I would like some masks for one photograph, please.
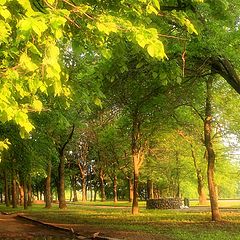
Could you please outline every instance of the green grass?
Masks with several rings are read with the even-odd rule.
[[[102,202],[93,203],[89,203],[74,205],[70,204],[66,210],[59,210],[57,205],[55,205],[50,209],[44,209],[42,205],[35,205],[27,210],[7,208],[0,206],[0,211],[6,211],[11,212],[13,211],[22,212],[36,219],[53,223],[78,224],[87,224],[93,226],[97,226],[101,229],[108,228],[125,231],[133,231],[153,234],[158,239],[165,237],[171,239],[187,240],[191,239],[204,240],[240,240],[240,208],[238,212],[222,212],[223,221],[218,223],[210,222],[211,216],[210,212],[186,212],[179,210],[146,210],[143,203],[141,203],[140,214],[136,216],[130,214],[131,209],[129,203],[125,202],[121,202],[114,204],[109,202],[101,203]],[[228,203],[224,202],[225,207],[235,207],[237,203],[232,205],[232,202]],[[119,206],[120,208],[112,207],[114,206]],[[103,208],[98,206],[107,206]]]

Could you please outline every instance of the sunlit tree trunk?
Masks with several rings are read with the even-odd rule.
[[[134,214],[134,215],[139,213],[138,198],[138,192],[139,174],[139,170],[144,158],[143,150],[143,146],[141,145],[140,128],[140,121],[137,110],[133,115],[132,135],[132,151],[133,171],[133,195],[132,210],[132,214]]]
[[[82,177],[82,201],[85,202],[87,201],[87,184],[86,177],[85,175],[83,179]]]
[[[24,203],[24,190],[23,185],[18,184],[20,185],[18,185],[19,195],[19,205],[21,205],[21,207]]]
[[[216,190],[216,186],[214,177],[215,157],[215,153],[213,147],[211,134],[212,132],[212,125],[211,127],[212,119],[212,105],[211,107],[212,101],[212,83],[213,79],[209,78],[206,83],[207,83],[207,87],[206,106],[205,111],[204,132],[204,141],[207,153],[206,155],[208,163],[207,173],[208,177],[208,182],[210,201],[211,205],[212,219],[214,221],[219,221],[221,218],[219,209],[218,204],[218,198]]]
[[[133,184],[131,176],[130,175],[128,179],[129,193],[129,202],[132,202],[133,200]]]

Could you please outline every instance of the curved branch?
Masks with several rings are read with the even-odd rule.
[[[210,61],[211,69],[213,73],[217,73],[221,75],[235,90],[237,92],[240,94],[240,79],[235,70],[233,66],[230,62],[230,61],[226,59],[227,58],[220,56],[216,56],[218,57],[214,57],[210,58]]]

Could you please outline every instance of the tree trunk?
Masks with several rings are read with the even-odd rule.
[[[97,188],[94,188],[94,202],[96,202],[97,198],[97,190],[98,192]]]
[[[105,201],[106,199],[105,188],[104,179],[104,175],[103,170],[104,169],[100,168],[99,173],[100,185],[101,197],[101,201]]]
[[[114,202],[116,203],[118,201],[117,188],[117,177],[118,176],[114,175],[113,184],[113,188]]]
[[[18,185],[20,199],[19,200],[19,205],[22,206],[24,205],[24,192],[23,183],[21,186],[19,183],[19,187]]]
[[[47,170],[47,176],[45,180],[45,208],[51,208],[52,206],[51,188],[51,177],[52,165],[51,160],[48,161]]]
[[[24,206],[25,211],[28,207],[28,192],[26,179],[24,179],[23,186],[23,190],[24,198],[23,196]]]
[[[87,193],[86,189],[87,187],[86,182],[87,184],[86,177],[87,176],[83,175],[82,180],[82,202],[86,202],[87,200]]]
[[[59,208],[62,209],[66,208],[67,207],[65,197],[65,163],[64,152],[60,153],[60,160],[58,170],[58,188],[58,192]]]
[[[199,201],[199,205],[203,205],[206,204],[207,200],[207,197],[204,189],[204,185],[203,178],[201,174],[200,173],[197,177],[198,183],[198,189]]]
[[[129,192],[129,202],[132,202],[133,200],[133,187],[134,189],[132,179],[131,177],[128,178]]]
[[[204,181],[201,170],[199,167],[198,169],[197,162],[193,146],[194,145],[190,144],[191,148],[191,152],[194,164],[195,169],[196,171],[197,179],[198,189],[199,201],[199,205],[203,205],[206,204],[207,199],[204,189]]]
[[[4,184],[5,194],[5,201],[6,207],[9,207],[10,205],[10,200],[9,191],[9,187],[7,175],[7,171],[5,169],[4,174],[4,180],[5,186]]]
[[[211,105],[212,101],[212,83],[213,79],[209,78],[207,81],[207,86],[206,107],[205,111],[204,132],[204,141],[207,152],[208,170],[207,168],[208,181],[209,193],[211,206],[212,216],[212,220],[214,221],[218,221],[221,219],[220,212],[218,206],[218,199],[215,184],[214,174],[215,160],[215,153],[213,147],[211,134],[212,130],[211,128],[212,118],[212,109]]]
[[[76,180],[76,176],[74,175],[72,175],[71,180],[72,189],[73,193],[73,197],[72,201],[75,202],[79,201],[78,200],[77,196],[76,183],[77,185]]]
[[[63,145],[58,149],[59,155],[59,160],[60,160],[58,168],[58,192],[59,208],[62,209],[66,208],[67,207],[65,197],[65,161],[64,152],[67,145],[70,141],[73,135],[75,129],[75,125],[73,124],[71,131],[68,136],[67,139]]]
[[[224,57],[220,56],[216,56],[218,57],[214,57],[210,58],[210,63],[212,68],[212,72],[215,73],[217,73],[221,75],[235,90],[237,92],[240,94],[240,79],[237,73],[232,65],[229,60]]]
[[[32,206],[32,181],[31,176],[29,176],[28,187],[28,206]]]
[[[133,195],[132,210],[132,214],[134,214],[134,215],[139,213],[138,198],[138,188],[139,174],[139,170],[144,158],[143,149],[142,142],[141,144],[140,127],[140,121],[137,110],[133,114],[132,136],[132,142],[131,146],[132,150],[133,170],[133,182],[134,180],[133,187]]]
[[[138,186],[139,176],[139,172],[138,161],[139,163],[138,155],[133,155],[134,172],[134,178],[133,191],[133,195],[132,210],[132,214],[134,214],[134,215],[139,213],[138,198]]]
[[[153,181],[149,179],[147,181],[147,199],[153,199],[153,194],[154,196],[153,191]]]
[[[13,208],[17,208],[17,186],[16,179],[15,175],[13,175],[12,184],[12,206]]]
[[[179,161],[180,161],[179,157],[179,153],[177,151],[176,154],[176,183],[175,196],[176,198],[180,198],[181,197],[180,188],[180,165]]]
[[[90,173],[89,185],[90,197],[90,201],[93,201],[93,194],[92,181],[92,172],[90,169],[89,175]]]

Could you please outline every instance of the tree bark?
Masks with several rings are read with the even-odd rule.
[[[206,106],[205,110],[204,131],[204,141],[207,152],[206,157],[207,155],[208,166],[207,170],[208,180],[209,193],[211,206],[212,218],[213,221],[218,221],[221,219],[220,212],[218,206],[218,200],[214,176],[215,158],[215,153],[213,147],[211,134],[212,130],[212,125],[211,127],[212,121],[212,83],[213,79],[209,78],[206,83],[207,83],[207,87]]]
[[[78,200],[77,196],[76,183],[77,185],[76,180],[76,175],[72,175],[71,179],[71,183],[72,187],[73,197],[72,201],[75,202],[79,201]]]
[[[10,202],[9,189],[8,179],[7,175],[7,171],[5,169],[4,174],[4,183],[5,197],[5,203],[6,207],[9,207],[10,206]]]
[[[129,202],[132,202],[133,200],[133,187],[134,189],[132,179],[131,177],[128,178],[129,192]]]
[[[20,183],[19,185],[17,184],[18,185],[19,195],[20,199],[19,200],[19,205],[22,206],[23,206],[24,202],[24,191],[23,184],[21,185]]]
[[[175,194],[174,194],[176,198],[180,198],[181,197],[180,188],[180,165],[179,161],[180,161],[179,157],[179,153],[177,151],[176,153],[176,183]]]
[[[147,199],[153,199],[154,194],[153,193],[153,181],[149,179],[147,181]]]
[[[58,192],[59,208],[62,209],[63,209],[67,207],[65,197],[65,160],[63,152],[62,154],[61,152],[60,159],[58,170],[58,177],[59,181],[58,184]]]
[[[58,192],[59,208],[62,209],[66,208],[67,207],[65,197],[65,159],[64,155],[65,149],[67,145],[71,139],[73,135],[75,127],[75,126],[73,123],[72,129],[63,145],[58,149],[59,155],[59,160],[60,160],[58,168]]]
[[[30,175],[29,178],[27,185],[28,183],[28,204],[27,202],[28,206],[32,206],[32,180]]]
[[[45,208],[49,208],[48,209],[52,207],[52,203],[51,190],[51,177],[52,165],[51,160],[49,160],[47,166],[47,176],[45,180]]]
[[[16,177],[17,176],[13,175],[12,184],[12,206],[13,208],[17,208],[17,188]]]
[[[81,141],[79,145],[79,153],[80,155],[78,160],[78,164],[80,172],[82,184],[82,201],[85,202],[86,202],[87,198],[87,178],[88,168],[87,159],[89,150],[88,141],[87,143],[86,139],[81,139]]]
[[[23,186],[23,190],[24,198],[23,196],[24,206],[25,211],[28,207],[28,194],[27,183],[26,179],[24,179]]]
[[[199,169],[197,165],[197,160],[195,154],[194,149],[192,144],[190,144],[191,148],[192,160],[193,158],[194,166],[196,171],[198,187],[199,203],[199,205],[203,205],[205,204],[207,199],[206,194],[204,190],[204,181],[200,167]]]
[[[218,57],[214,57],[210,58],[210,63],[212,68],[212,72],[220,74],[235,90],[236,92],[240,94],[240,79],[234,68],[230,62],[226,58],[221,56],[216,56]]]
[[[87,198],[87,190],[86,192],[87,184],[86,177],[87,173],[87,169],[85,165],[87,163],[83,163],[81,164],[79,160],[78,164],[80,172],[81,178],[82,194],[82,202],[86,202]]]
[[[100,185],[101,197],[101,201],[105,201],[106,199],[105,189],[104,178],[104,173],[102,168],[100,168],[99,173]]]
[[[132,133],[132,142],[131,146],[132,150],[133,172],[133,182],[134,180],[133,187],[133,195],[132,210],[132,214],[134,215],[139,213],[138,198],[138,190],[139,174],[139,170],[144,158],[143,147],[141,142],[140,129],[140,122],[138,110],[133,113]]]
[[[139,213],[138,198],[138,189],[139,175],[138,158],[138,156],[136,155],[133,156],[134,172],[134,176],[133,191],[133,195],[132,210],[132,214],[134,214],[134,215]]]
[[[114,200],[115,204],[118,200],[117,189],[117,177],[118,176],[114,175],[113,184],[113,188]]]
[[[87,190],[86,192],[87,188],[87,184],[86,177],[84,174],[84,177],[82,179],[82,202],[86,202],[87,200]]]

